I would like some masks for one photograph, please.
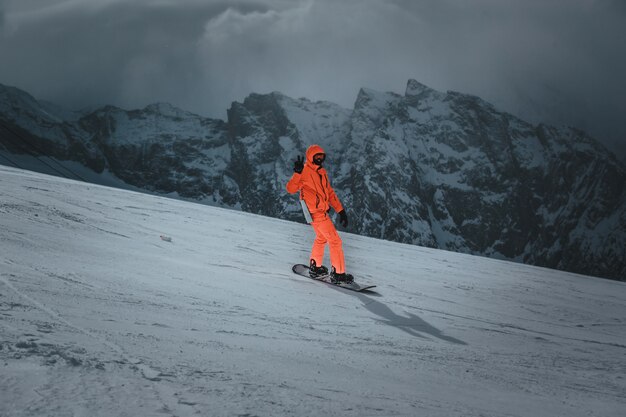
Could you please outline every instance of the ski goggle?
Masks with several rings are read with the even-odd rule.
[[[325,154],[323,153],[318,153],[313,156],[313,161],[317,164],[321,164],[325,159]]]

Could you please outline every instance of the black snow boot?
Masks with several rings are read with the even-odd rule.
[[[336,283],[351,283],[355,280],[351,274],[343,273],[337,273],[334,267],[332,267],[330,276],[331,282]]]
[[[323,265],[318,267],[316,264],[315,260],[311,259],[310,262],[309,271],[309,275],[311,278],[315,278],[329,274],[328,273],[328,269],[324,266]]]

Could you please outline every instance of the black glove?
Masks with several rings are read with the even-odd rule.
[[[343,210],[338,213],[340,217],[340,222],[344,228],[348,226],[348,219],[345,210]]]
[[[295,162],[294,163],[294,172],[299,173],[299,174],[302,173],[304,166],[304,159],[302,156],[298,156]]]

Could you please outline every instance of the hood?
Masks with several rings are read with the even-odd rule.
[[[310,145],[306,152],[306,160],[309,164],[314,165],[313,160],[313,156],[316,154],[320,153],[324,153],[325,155],[325,152],[322,147],[316,144]]]

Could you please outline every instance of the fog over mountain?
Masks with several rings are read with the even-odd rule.
[[[318,0],[213,0],[139,0],[131,2],[118,0],[0,0],[0,83],[17,86],[41,98],[75,109],[111,104],[125,108],[141,108],[156,101],[165,101],[198,114],[223,119],[231,101],[242,101],[251,91],[262,93],[280,91],[289,96],[331,101],[351,109],[354,103],[354,92],[363,86],[403,94],[406,80],[412,77],[440,91],[455,90],[477,95],[503,109],[533,123],[573,126],[587,131],[623,158],[626,157],[626,125],[621,121],[626,102],[626,8],[621,0],[592,1],[584,0],[524,1],[479,0],[470,2],[423,0],[344,1]]]

